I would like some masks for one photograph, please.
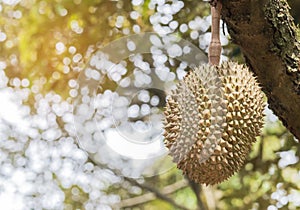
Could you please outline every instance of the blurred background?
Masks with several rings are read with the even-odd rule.
[[[103,147],[103,140],[119,138],[109,128],[121,130],[121,134],[127,136],[128,125],[137,130],[148,131],[147,136],[137,144],[147,143],[161,136],[162,124],[162,112],[167,92],[182,78],[189,69],[190,63],[175,58],[190,49],[179,48],[181,44],[173,45],[164,51],[151,47],[151,53],[137,54],[114,61],[114,52],[109,53],[110,59],[100,50],[123,37],[146,32],[155,32],[157,36],[151,43],[170,43],[169,35],[176,38],[171,43],[185,39],[190,45],[198,47],[201,55],[198,59],[198,63],[205,63],[210,36],[210,7],[207,2],[187,0],[119,0],[1,0],[0,5],[0,198],[0,207],[7,210],[40,209],[135,209],[171,209],[269,209],[300,209],[300,182],[299,143],[270,110],[266,108],[266,123],[243,169],[227,181],[212,187],[200,186],[186,179],[167,157],[166,150],[160,153],[163,160],[135,162],[130,159],[113,155],[113,151]],[[223,46],[222,59],[243,62],[243,57],[238,47],[232,44],[226,30],[226,25],[222,25],[221,41]],[[79,116],[76,120],[84,126],[84,141],[80,141],[78,127],[74,127],[74,105],[77,100],[78,104],[93,101],[95,111],[87,118],[98,121],[93,124],[80,116],[89,113],[81,106],[75,111]],[[300,1],[290,0],[291,12],[297,25],[300,19]],[[83,71],[85,76],[94,79],[88,81],[95,97],[86,97],[82,81]],[[127,49],[131,51],[145,43],[133,43],[127,40]],[[113,62],[113,72],[104,66],[108,62]],[[116,104],[117,114],[113,115],[108,111]],[[92,66],[101,70],[93,72]],[[126,121],[121,120],[125,118],[121,113],[126,113]]]

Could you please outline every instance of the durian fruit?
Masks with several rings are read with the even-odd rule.
[[[253,75],[246,66],[231,62],[225,62],[219,66],[202,65],[189,72],[182,81],[178,83],[177,88],[168,96],[165,111],[164,131],[165,144],[178,168],[191,179],[198,183],[209,185],[217,184],[229,178],[242,167],[250,151],[252,145],[256,140],[263,125],[263,120],[264,116],[263,112],[265,104],[262,91]]]

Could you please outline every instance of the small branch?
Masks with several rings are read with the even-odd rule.
[[[184,210],[189,210],[186,208],[178,204],[172,199],[166,196],[165,194],[169,194],[183,187],[183,186],[180,185],[184,183],[176,183],[172,186],[173,185],[170,185],[164,188],[161,192],[151,186],[144,184],[139,183],[137,180],[123,176],[121,172],[118,170],[109,168],[106,164],[102,164],[98,163],[91,158],[88,158],[87,162],[88,161],[92,163],[96,166],[100,166],[104,168],[107,168],[113,172],[116,176],[123,177],[123,179],[134,185],[150,192],[152,192],[138,197],[142,197],[142,198],[150,201],[156,199],[154,198],[158,198],[165,201],[169,203],[175,207]],[[136,198],[136,200],[130,202],[136,202],[140,201],[141,198]],[[117,206],[119,206],[118,203]]]
[[[165,187],[160,191],[164,194],[170,194],[176,191],[185,187],[187,187],[187,183],[188,184],[186,180],[187,179],[183,179],[179,181]]]
[[[134,206],[149,202],[150,201],[154,200],[157,198],[159,198],[170,203],[174,206],[178,208],[187,210],[188,209],[184,207],[175,203],[174,201],[169,199],[170,198],[165,195],[173,193],[185,187],[187,187],[187,183],[184,179],[173,184],[167,186],[163,188],[160,192],[157,190],[149,186],[145,186],[144,184],[136,183],[136,180],[130,179],[125,179],[128,181],[132,184],[136,185],[142,188],[142,189],[146,189],[151,192],[150,193],[146,193],[140,196],[123,200],[119,203],[114,206],[114,208],[121,208]]]
[[[122,208],[135,206],[139,205],[152,201],[156,199],[156,195],[155,197],[154,193],[145,193],[143,195],[127,199],[121,201],[117,204],[113,206],[113,209],[118,209]]]
[[[195,195],[197,199],[198,207],[199,210],[207,210],[207,209],[204,204],[201,198],[201,194],[202,188],[201,190],[201,185],[200,185],[189,179],[188,178],[189,184],[191,188],[194,192]]]
[[[153,199],[157,198],[169,203],[175,207],[180,209],[187,210],[189,210],[186,208],[178,204],[172,199],[165,195],[165,194],[169,194],[178,190],[187,185],[185,180],[184,179],[185,185],[183,186],[184,183],[176,183],[172,185],[167,186],[160,191],[148,185],[139,183],[135,179],[127,178],[129,177],[124,177],[124,181],[125,180],[134,185],[150,192],[152,192],[133,198],[127,199],[123,201],[120,202],[123,203],[124,201],[128,203],[138,203],[134,205],[145,203],[148,201],[155,200]],[[141,200],[143,199],[147,199],[145,201]],[[130,202],[130,199],[133,199],[133,201],[131,200]],[[120,204],[117,205],[120,206]],[[126,206],[121,206],[124,207]]]

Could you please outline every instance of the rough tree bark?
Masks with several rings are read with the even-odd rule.
[[[246,62],[257,77],[268,99],[269,106],[280,119],[287,128],[300,140],[300,48],[300,44],[297,38],[296,28],[292,18],[289,12],[289,6],[285,0],[222,0],[223,5],[222,14],[222,18],[228,26],[229,33],[234,43],[239,45],[246,59]]]

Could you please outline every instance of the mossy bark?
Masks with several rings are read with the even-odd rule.
[[[287,128],[300,140],[300,48],[300,44],[297,38],[297,29],[289,12],[289,6],[285,0],[222,0],[223,5],[222,14],[222,18],[226,23],[228,27],[229,33],[234,43],[239,45],[246,59],[246,62],[257,77],[268,99],[269,106],[280,119]]]

